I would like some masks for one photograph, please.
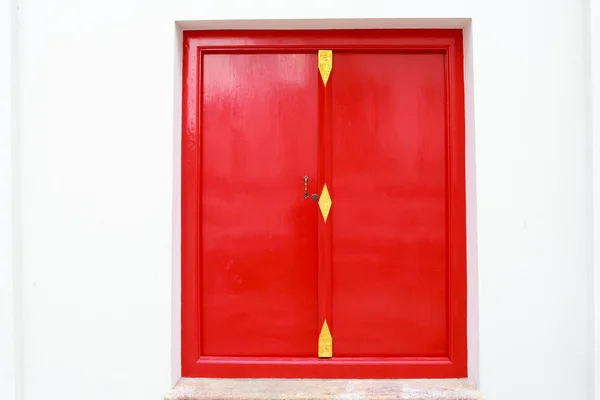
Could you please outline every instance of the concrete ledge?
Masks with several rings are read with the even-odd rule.
[[[332,380],[310,379],[221,379],[183,378],[165,395],[165,400],[327,400],[479,400],[483,399],[482,395],[464,379],[420,380]]]

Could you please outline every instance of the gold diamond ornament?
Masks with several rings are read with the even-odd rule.
[[[322,192],[318,202],[325,224],[326,222],[332,206],[332,201],[326,184],[325,184],[322,190]]]

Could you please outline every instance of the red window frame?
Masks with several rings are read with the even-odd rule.
[[[183,41],[182,160],[181,239],[181,299],[182,377],[215,377],[250,378],[263,377],[286,378],[455,378],[467,376],[467,303],[466,243],[465,150],[464,89],[462,30],[384,30],[205,31],[185,31]],[[199,62],[203,54],[222,52],[284,51],[316,52],[320,49],[344,49],[414,51],[442,51],[446,56],[447,75],[446,84],[448,108],[447,117],[448,192],[449,204],[449,348],[448,357],[420,358],[335,358],[324,360],[316,357],[311,359],[206,357],[201,355],[201,327],[199,295],[199,243],[201,228],[199,207],[200,161],[200,100],[202,71]]]

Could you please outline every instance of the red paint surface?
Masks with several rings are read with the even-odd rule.
[[[398,53],[340,53],[335,56],[335,83],[333,87],[333,181],[331,191],[334,204],[331,214],[333,259],[333,318],[332,325],[335,330],[335,355],[342,356],[445,356],[448,349],[447,315],[448,311],[448,237],[445,94],[445,58],[443,53],[406,54]]]
[[[400,377],[466,377],[466,297],[463,86],[461,34],[457,31],[342,31],[188,32],[184,37],[182,179],[182,376],[367,378]],[[317,203],[303,197],[303,175],[309,175],[309,194],[319,193],[326,182],[334,202],[327,224],[322,222]],[[332,331],[334,359],[317,359],[317,334],[325,317]],[[333,70],[326,88],[319,79],[316,50],[333,49]]]
[[[313,356],[317,334],[317,212],[314,202],[304,198],[304,176],[309,176],[308,189],[316,192],[317,148],[317,104],[314,97],[317,78],[313,71],[316,60],[315,54],[207,54],[203,59],[201,194],[202,235],[200,244],[201,282],[200,290],[202,355],[233,356]]]

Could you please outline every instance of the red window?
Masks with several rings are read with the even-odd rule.
[[[467,372],[464,123],[462,33],[454,30],[339,30],[331,31],[218,31],[186,32],[184,39],[182,163],[182,375],[193,377],[275,377],[368,378],[465,377]]]

